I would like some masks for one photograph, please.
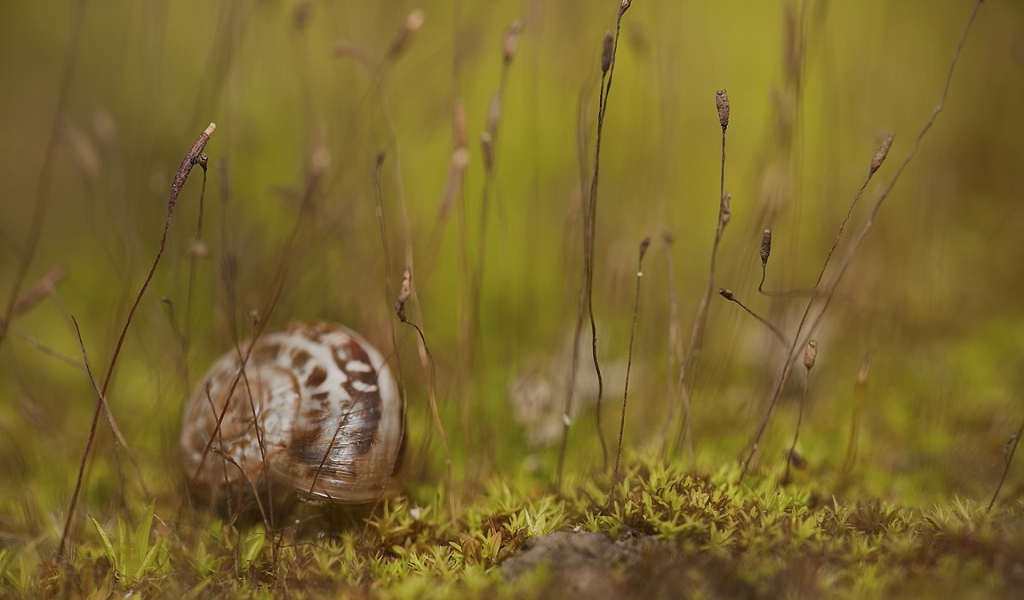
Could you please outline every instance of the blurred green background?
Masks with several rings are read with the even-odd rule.
[[[436,363],[438,400],[455,455],[460,497],[470,500],[475,481],[528,468],[539,483],[553,479],[558,447],[527,443],[544,422],[518,423],[514,404],[526,388],[563,402],[581,264],[580,172],[592,159],[602,34],[614,25],[616,2],[236,2],[5,2],[0,7],[0,295],[5,304],[27,254],[48,138],[56,126],[43,227],[22,293],[58,264],[68,272],[55,293],[15,320],[0,353],[0,532],[15,539],[54,529],[66,509],[96,396],[81,370],[41,352],[26,340],[81,362],[70,315],[79,323],[93,370],[104,371],[132,301],[157,250],[171,177],[195,136],[213,120],[202,238],[209,256],[197,261],[195,287],[189,302],[190,253],[199,211],[201,171],[194,170],[176,209],[164,260],[135,317],[109,393],[111,407],[153,490],[173,496],[180,485],[176,439],[183,402],[212,360],[251,329],[247,314],[267,305],[286,238],[296,226],[297,244],[283,258],[287,276],[270,325],[315,318],[344,322],[389,349],[391,315],[372,176],[376,154],[386,150],[381,187],[395,289],[407,259],[401,197],[408,210],[421,322]],[[680,330],[687,340],[705,283],[717,209],[721,133],[714,104],[715,90],[727,87],[732,105],[725,178],[733,215],[722,242],[716,286],[725,286],[785,331],[792,332],[806,300],[758,297],[760,231],[770,226],[776,235],[766,289],[809,289],[882,136],[897,134],[889,159],[869,186],[846,235],[856,231],[934,108],[972,3],[952,0],[669,3],[637,0],[624,20],[603,140],[594,297],[601,357],[608,373],[603,418],[610,439],[617,423],[633,305],[637,245],[645,235],[655,239],[644,268],[625,447],[634,453],[658,450],[671,398],[666,354],[672,313],[663,232],[672,232]],[[864,354],[871,355],[853,494],[891,496],[908,504],[928,505],[958,494],[987,498],[1003,466],[1002,447],[1024,416],[1024,285],[1024,5],[1015,0],[988,1],[965,48],[944,111],[882,210],[818,334],[819,350],[800,447],[810,466],[805,476],[829,486],[845,453],[857,372]],[[695,466],[711,471],[737,458],[762,416],[782,354],[764,328],[716,294],[693,392]],[[479,243],[485,172],[477,142],[502,75],[502,35],[516,19],[522,23],[518,52],[507,71],[486,230],[478,344],[467,343],[464,330]],[[409,330],[401,327],[402,369],[410,387],[410,484],[442,481],[444,460],[427,412],[425,379]],[[135,488],[102,423],[84,504],[95,513]],[[467,114],[470,160],[462,191],[447,219],[439,218],[453,147],[453,107],[460,98]],[[799,385],[792,385],[772,421],[756,469],[777,469],[793,430]],[[586,475],[602,462],[589,406],[571,429],[569,471]],[[425,24],[393,60],[382,61],[407,15],[422,8]],[[311,166],[326,153],[330,162],[306,216],[298,218]],[[1011,472],[1006,497],[1024,494],[1024,466]],[[225,287],[224,264],[235,264],[233,309]],[[339,41],[369,61],[337,55]],[[62,72],[69,69],[66,103],[59,104]],[[579,370],[590,372],[587,334]]]

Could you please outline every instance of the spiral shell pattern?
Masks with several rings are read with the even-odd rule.
[[[218,359],[197,386],[185,410],[180,440],[186,477],[194,489],[214,497],[227,490],[261,490],[268,480],[295,490],[307,498],[348,504],[372,502],[394,489],[404,435],[404,413],[397,387],[381,354],[356,333],[340,325],[318,322],[292,324],[284,331],[261,335],[254,344],[245,343]],[[244,369],[241,359],[249,353]]]

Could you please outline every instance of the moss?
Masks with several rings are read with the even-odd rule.
[[[962,498],[921,511],[885,501],[821,502],[821,490],[795,486],[781,488],[770,478],[750,478],[738,485],[732,469],[710,474],[634,461],[613,494],[593,483],[569,490],[560,498],[538,487],[530,494],[512,495],[508,486],[495,483],[472,497],[453,524],[440,503],[420,507],[404,496],[386,501],[363,523],[321,532],[314,509],[306,509],[306,522],[269,533],[260,524],[241,529],[216,517],[199,526],[170,519],[171,507],[135,515],[134,530],[127,515],[86,530],[70,564],[47,561],[49,542],[6,547],[0,555],[5,590],[13,594],[90,596],[96,593],[130,593],[145,596],[204,596],[253,597],[297,594],[302,597],[335,597],[340,594],[373,598],[521,596],[559,592],[558,563],[506,582],[501,564],[518,553],[526,541],[555,532],[597,532],[614,541],[645,540],[642,549],[608,567],[615,594],[637,597],[683,589],[694,597],[729,597],[737,594],[770,597],[928,596],[946,582],[961,590],[1004,596],[1021,583],[1024,566],[1024,507],[1019,502],[987,514],[983,505]]]
[[[485,56],[486,40],[498,41],[498,14],[469,10],[447,38],[445,2],[427,2],[425,37],[370,76],[355,61],[330,58],[343,42],[372,56],[387,46],[403,9],[361,2],[332,13],[316,3],[241,3],[221,15],[206,1],[147,16],[143,27],[124,26],[131,12],[118,2],[93,5],[70,25],[84,28],[83,67],[66,104],[53,113],[52,89],[38,84],[68,42],[52,11],[24,2],[11,9],[10,47],[27,48],[24,60],[0,61],[19,105],[0,113],[10,152],[1,161],[6,199],[55,186],[25,292],[44,261],[67,263],[68,279],[15,320],[0,351],[0,596],[301,598],[572,597],[574,564],[586,566],[595,595],[657,597],[1012,597],[1024,585],[1024,495],[1018,464],[991,513],[985,509],[1004,463],[999,452],[1020,422],[1016,394],[1023,330],[1014,260],[1021,236],[1009,224],[1019,190],[994,158],[1020,155],[1020,78],[969,81],[1016,67],[1006,50],[1009,19],[987,18],[970,38],[948,107],[887,206],[818,334],[820,346],[797,449],[807,465],[782,481],[784,451],[798,419],[799,375],[772,401],[779,400],[758,454],[742,484],[736,454],[756,431],[780,360],[757,325],[722,304],[699,311],[707,318],[706,344],[691,370],[696,459],[683,460],[679,355],[702,290],[726,285],[779,326],[800,310],[801,297],[755,296],[747,274],[762,227],[777,227],[767,289],[808,287],[868,161],[866,147],[879,126],[899,129],[892,153],[905,156],[916,129],[936,101],[961,11],[795,2],[750,3],[731,13],[715,4],[641,3],[629,13],[621,52],[620,86],[609,111],[594,268],[607,414],[616,413],[627,341],[636,335],[622,478],[599,471],[593,399],[579,389],[561,493],[554,493],[556,451],[531,446],[544,423],[516,424],[507,387],[528,372],[555,433],[560,433],[577,294],[583,189],[575,189],[574,111],[593,122],[578,93],[596,67],[590,50],[614,11],[544,10],[544,26],[524,29],[525,62],[503,60],[510,85],[500,104],[504,123],[493,165],[473,160],[450,222],[436,217],[448,157],[448,60],[437,58],[456,48],[457,94],[476,123],[492,106],[494,55]],[[423,367],[414,350],[415,339],[400,336],[393,361],[409,394],[408,464],[402,494],[372,508],[283,507],[265,524],[256,511],[209,513],[183,494],[177,443],[182,400],[211,361],[256,322],[267,326],[304,318],[340,319],[386,341],[403,243],[417,251],[417,315],[436,363]],[[87,350],[94,370],[105,366],[158,239],[166,196],[152,203],[154,180],[168,179],[197,115],[214,113],[223,126],[211,147],[204,236],[190,226],[199,213],[197,169],[180,199],[166,253],[132,324],[106,399],[136,459],[100,428],[64,559],[54,558],[96,394],[80,368]],[[735,199],[718,279],[704,284],[710,217],[724,192],[707,76],[734,87],[727,177]],[[37,158],[76,149],[47,143],[105,103],[94,149],[102,157],[82,187],[62,157],[43,170],[54,182],[35,182]],[[654,245],[634,328],[629,329],[636,240],[670,230],[677,254],[665,277],[665,246]],[[36,253],[24,245],[32,201],[4,203],[1,235],[6,257]],[[543,540],[600,540],[576,550],[557,550],[528,569],[506,567]],[[424,406],[436,392],[456,478],[445,480],[446,457]],[[808,46],[789,43],[783,80],[769,84],[778,58],[764,49],[799,32]],[[371,159],[388,150],[379,206],[370,200]],[[864,198],[877,198],[897,167],[894,157],[880,169]],[[5,261],[0,284],[9,306],[20,300]],[[328,149],[335,158],[322,182],[310,174]],[[852,395],[857,367],[867,352],[874,366]],[[836,256],[844,256],[864,214],[858,210]],[[139,110],[137,94],[165,98],[157,111]],[[483,199],[493,196],[497,226],[481,216]],[[164,40],[166,52],[123,53]],[[782,13],[784,32],[765,25]],[[774,103],[755,96],[775,86]],[[736,74],[732,57],[742,57],[745,74]]]

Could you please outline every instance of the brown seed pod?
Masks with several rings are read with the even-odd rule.
[[[263,335],[254,343],[244,371],[240,369],[239,353],[233,350],[218,359],[200,382],[185,408],[180,440],[186,477],[196,492],[212,498],[235,493],[248,494],[269,482],[291,489],[308,499],[349,504],[369,503],[395,490],[404,432],[403,408],[396,384],[381,354],[356,333],[340,325],[318,322],[291,324],[286,330]]]
[[[817,354],[817,341],[812,339],[807,344],[805,348],[804,359],[804,366],[809,371],[815,366]]]
[[[762,266],[766,265],[770,256],[772,240],[772,233],[771,229],[765,229],[763,233],[760,249],[760,255]]]
[[[885,137],[873,156],[870,167],[870,174],[874,174],[882,165],[892,145],[894,138],[894,134],[890,134]]]
[[[504,63],[507,65],[512,62],[518,50],[519,38],[523,26],[522,21],[516,20],[505,31],[502,42],[502,50]]]
[[[716,103],[720,124],[723,132],[727,129],[729,122],[731,110],[727,90],[724,89],[716,91]]]
[[[614,46],[614,37],[611,31],[606,31],[605,35],[603,39],[601,61],[601,68],[602,74],[607,74],[610,68]]]

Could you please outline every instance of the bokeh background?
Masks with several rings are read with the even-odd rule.
[[[203,204],[202,252],[195,252],[202,172],[194,170],[175,211],[165,256],[132,325],[109,392],[110,405],[151,489],[171,503],[181,487],[177,441],[183,403],[209,363],[252,329],[250,315],[280,293],[270,327],[301,318],[345,322],[387,350],[395,292],[411,246],[419,301],[410,313],[422,326],[437,367],[437,398],[453,449],[459,497],[469,503],[481,481],[523,475],[545,485],[554,478],[559,411],[565,395],[582,257],[581,175],[592,159],[602,35],[615,24],[616,2],[320,2],[227,0],[215,2],[6,2],[0,7],[0,296],[6,305],[21,262],[32,256],[22,294],[59,264],[67,271],[55,291],[14,320],[0,352],[0,532],[12,540],[55,533],[67,506],[95,401],[70,318],[79,324],[92,368],[104,372],[130,305],[158,248],[171,178],[185,151],[208,122],[216,122]],[[668,460],[691,464],[678,442],[678,417],[665,427],[673,397],[668,356],[670,326],[688,338],[706,280],[718,202],[721,135],[714,92],[726,87],[732,104],[725,175],[733,215],[722,242],[715,286],[729,287],[754,310],[790,333],[807,299],[758,296],[760,231],[771,226],[775,238],[766,289],[809,289],[881,138],[896,133],[893,149],[853,217],[839,257],[934,109],[972,4],[964,0],[665,3],[637,0],[625,16],[602,146],[594,298],[606,384],[603,420],[609,440],[617,424],[633,308],[637,244],[647,235],[654,240],[644,265],[625,445],[631,455],[657,453],[668,433]],[[844,494],[891,497],[913,506],[991,494],[1004,463],[1003,447],[1024,416],[1024,285],[1024,5],[1014,0],[988,0],[966,44],[943,112],[884,206],[821,328],[800,446],[809,467],[800,475],[831,491],[850,436],[857,371],[867,353],[872,364],[863,394],[858,462]],[[712,298],[705,348],[693,380],[694,468],[713,471],[735,461],[763,415],[782,353],[766,329],[717,295]],[[443,480],[444,458],[427,411],[427,386],[411,330],[399,327],[401,362],[410,397],[408,493],[430,495]],[[102,513],[139,491],[103,422],[83,501],[89,511]],[[584,478],[600,466],[586,333],[567,471]],[[802,367],[774,416],[754,469],[778,471],[796,419]],[[448,193],[455,107],[465,105],[470,157],[463,184]],[[487,178],[478,141],[504,77],[493,177]],[[380,178],[391,270],[385,273],[372,172],[380,151],[387,152]],[[466,325],[474,303],[471,282],[484,238],[478,335]],[[425,21],[400,51],[387,58],[397,32],[417,8]],[[503,38],[516,20],[522,27],[514,60],[503,68]],[[41,184],[46,187],[38,248],[29,248]],[[671,232],[677,312],[671,303],[665,232]],[[1024,467],[1017,467],[1004,491],[1011,498],[1024,493]],[[311,173],[324,166],[322,181],[304,202]]]

